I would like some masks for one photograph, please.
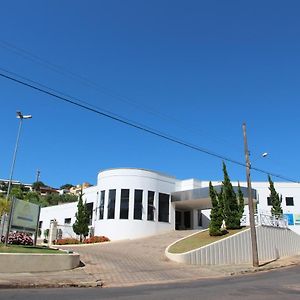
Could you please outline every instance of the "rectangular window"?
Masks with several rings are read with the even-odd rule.
[[[64,220],[64,224],[71,224],[71,218],[65,218]]]
[[[267,197],[267,204],[268,206],[272,206],[272,202],[270,197]]]
[[[294,202],[293,197],[288,197],[284,198],[286,199],[286,206],[294,206]]]
[[[158,221],[163,222],[169,222],[169,194],[159,193],[159,204]]]
[[[154,219],[154,198],[155,192],[151,191],[148,191],[148,202],[147,209],[148,207],[147,216],[147,220],[153,221]]]
[[[85,203],[88,214],[89,220],[89,225],[92,225],[93,209],[93,202],[89,203],[86,203],[86,205]]]
[[[39,226],[38,227],[39,229],[42,228],[43,221],[39,221]]]
[[[113,190],[109,190],[108,205],[108,219],[114,219],[115,215],[115,201],[116,195],[116,191],[115,189]]]
[[[121,192],[120,210],[120,219],[128,219],[129,205],[129,189],[122,189]]]
[[[142,218],[142,206],[143,190],[135,190],[134,199],[134,219],[137,219],[141,220]]]
[[[104,217],[104,207],[105,195],[105,191],[103,191],[105,190],[101,191],[100,196],[99,214],[99,219],[103,219]]]
[[[201,227],[202,227],[202,214],[201,210],[198,210],[198,226]]]

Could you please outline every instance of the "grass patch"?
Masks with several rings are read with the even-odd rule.
[[[249,228],[247,227],[242,227],[244,228],[233,230],[228,230],[228,233],[222,236],[210,236],[208,230],[200,232],[184,239],[174,244],[169,248],[169,252],[172,253],[182,253],[190,251],[207,245],[212,243],[223,239],[245,230]]]
[[[43,247],[25,246],[19,245],[8,245],[7,248],[4,244],[0,244],[0,253],[26,253],[37,254],[35,253],[42,254],[66,254],[66,252],[54,249],[47,248]]]

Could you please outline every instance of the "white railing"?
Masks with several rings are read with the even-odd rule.
[[[72,225],[68,225],[64,224],[66,225],[57,225],[57,232],[56,239],[71,238],[77,238],[77,236],[73,229]]]
[[[255,214],[254,217],[256,226],[257,225],[268,226],[273,227],[288,228],[288,223],[286,218],[278,216],[274,216],[260,213],[261,214]],[[244,226],[249,226],[249,216],[247,215],[243,215],[243,216],[241,219],[241,225]]]

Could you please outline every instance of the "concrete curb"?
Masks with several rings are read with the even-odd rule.
[[[0,290],[2,289],[27,288],[69,288],[73,287],[80,288],[94,288],[98,287],[102,289],[103,285],[102,281],[98,281],[77,282],[56,282],[50,283],[52,282],[46,283],[42,283],[22,282],[1,282],[0,280]]]
[[[219,271],[219,275],[205,276],[200,276],[197,278],[188,280],[183,278],[184,279],[171,279],[163,281],[157,282],[143,282],[123,284],[118,284],[110,285],[106,286],[101,280],[81,281],[63,280],[60,282],[40,282],[32,283],[33,278],[29,278],[29,280],[10,280],[0,280],[0,289],[29,288],[100,288],[121,287],[125,287],[147,285],[161,285],[165,284],[186,282],[209,279],[227,277],[237,276],[248,275],[254,274],[260,272],[266,272],[281,268],[287,268],[295,266],[300,265],[300,261],[291,261],[289,262],[277,262],[279,263],[273,266],[271,262],[269,266],[263,266],[255,268],[253,267],[246,268],[231,271],[230,268],[224,268]]]

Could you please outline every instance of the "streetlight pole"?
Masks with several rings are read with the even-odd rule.
[[[250,163],[248,147],[246,129],[246,125],[244,122],[243,124],[244,147],[245,152],[246,168],[246,172],[248,191],[248,200],[249,212],[250,230],[251,234],[252,256],[252,260],[254,268],[259,266],[258,252],[257,243],[257,239],[255,225],[254,212],[254,208],[251,183],[250,175],[251,163]]]
[[[19,111],[17,111],[17,118],[20,119],[19,125],[16,142],[14,151],[12,164],[10,174],[9,183],[6,198],[7,202],[9,200],[10,190],[11,192],[12,181],[14,169],[16,158],[18,147],[20,135],[21,132],[23,119],[29,119],[33,117],[30,115],[24,115]],[[7,246],[8,242],[9,233],[12,219],[12,213],[13,209],[14,201],[12,201],[8,222],[7,229],[5,237],[5,246]]]
[[[17,111],[17,118],[20,120],[19,125],[16,142],[14,151],[12,164],[10,174],[9,183],[6,198],[8,201],[11,189],[13,175],[16,158],[18,147],[20,135],[22,127],[23,119],[29,119],[33,117],[30,115],[23,115],[21,112]]]

